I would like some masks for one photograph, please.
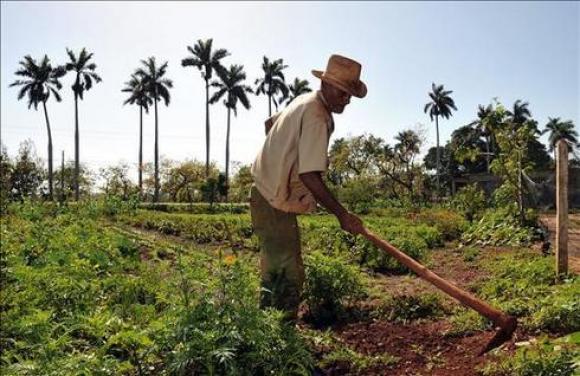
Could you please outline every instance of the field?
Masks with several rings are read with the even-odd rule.
[[[427,209],[417,212],[394,209],[375,210],[363,218],[367,226],[449,280],[519,318],[520,327],[509,343],[482,357],[474,356],[494,333],[489,323],[417,277],[362,239],[342,233],[333,217],[324,214],[300,217],[307,279],[299,323],[295,326],[282,323],[279,311],[259,309],[258,248],[246,207],[241,206],[216,213],[205,209],[192,212],[186,207],[165,212],[142,209],[119,201],[102,201],[67,207],[26,204],[12,205],[1,220],[2,255],[1,332],[2,369],[6,375],[158,375],[162,374],[239,375],[313,375],[573,375],[580,360],[580,278],[571,275],[554,278],[554,256],[543,254],[539,246],[527,244],[525,233],[512,233],[522,244],[497,245],[505,242],[478,233],[460,215],[447,209]]]

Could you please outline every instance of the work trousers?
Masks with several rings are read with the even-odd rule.
[[[260,264],[262,289],[260,304],[261,308],[272,307],[285,311],[287,319],[292,320],[296,319],[305,276],[302,258],[299,231],[296,214],[284,212],[272,207],[254,185],[251,189],[250,205],[253,229],[259,240],[261,260]]]

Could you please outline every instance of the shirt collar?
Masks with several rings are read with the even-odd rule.
[[[334,122],[331,110],[330,109],[328,103],[324,97],[324,96],[321,90],[317,90],[317,96],[323,104],[325,109],[326,109],[330,119],[328,126],[331,134],[334,130]]]

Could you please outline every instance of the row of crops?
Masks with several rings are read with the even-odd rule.
[[[401,360],[388,355],[370,358],[329,337],[332,333],[317,330],[301,331],[283,323],[279,311],[258,309],[259,286],[257,264],[257,244],[248,214],[188,214],[141,210],[119,203],[88,203],[68,208],[30,204],[15,205],[0,219],[2,288],[0,294],[0,343],[2,372],[9,375],[122,375],[198,374],[217,375],[310,374],[314,367],[341,361],[364,367],[374,363],[395,364]],[[398,274],[407,272],[403,267],[362,239],[343,233],[331,216],[315,215],[300,218],[307,276],[304,299],[310,318],[315,321],[322,317],[338,320],[354,316],[401,322],[449,318],[453,323],[453,335],[457,336],[487,328],[490,324],[471,312],[458,307],[449,310],[439,295],[389,296],[374,290],[376,273]],[[472,249],[467,260],[494,276],[472,287],[475,292],[522,319],[525,330],[557,336],[580,330],[579,278],[555,281],[550,265],[554,260],[525,251],[490,258]],[[448,241],[457,241],[467,225],[461,216],[449,211],[432,209],[410,215],[365,217],[365,222],[370,228],[417,259],[429,262],[431,252],[449,252],[438,248]],[[570,371],[574,352],[559,344],[560,352],[537,353],[541,369],[549,363]],[[382,300],[371,313],[360,314],[365,302],[378,297]],[[509,370],[518,369],[523,363],[505,363],[498,365]],[[319,343],[326,343],[322,356],[316,349]],[[499,368],[487,367],[486,373],[495,375]]]

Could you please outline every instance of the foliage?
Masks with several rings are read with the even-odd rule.
[[[580,331],[567,336],[552,340],[544,337],[521,344],[521,347],[517,349],[515,356],[502,356],[500,362],[487,365],[481,371],[484,376],[571,376],[576,374],[580,368]]]
[[[486,202],[484,192],[476,185],[475,184],[462,187],[452,199],[452,207],[461,212],[470,223],[475,219],[476,219],[486,206]]]
[[[391,296],[382,303],[378,309],[380,316],[392,321],[398,321],[404,323],[412,320],[429,317],[439,316],[444,312],[438,295],[432,294],[423,294],[418,296],[410,295],[403,295]]]
[[[305,261],[305,268],[306,280],[304,290],[304,299],[309,308],[311,315],[318,321],[326,322],[344,313],[344,307],[362,297],[364,293],[364,283],[361,273],[356,266],[348,264],[347,260],[339,256],[328,256],[318,251],[314,251],[306,256]]]
[[[511,210],[509,208],[496,210],[490,209],[485,211],[480,220],[474,223],[462,234],[462,241],[466,244],[472,244],[482,246],[486,246],[490,245],[495,246],[503,245],[514,246],[520,246],[530,244],[534,234],[532,228],[526,227],[522,227],[519,220],[513,215]]]

